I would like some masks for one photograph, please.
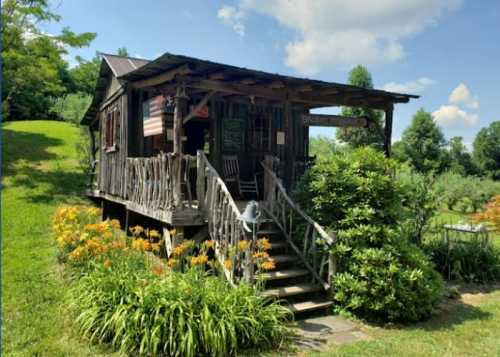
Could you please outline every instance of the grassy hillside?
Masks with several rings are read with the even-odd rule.
[[[2,291],[3,295],[2,308],[2,351],[4,355],[15,356],[94,356],[103,353],[79,339],[72,324],[70,315],[64,303],[65,285],[56,260],[55,245],[51,237],[51,219],[54,209],[61,204],[82,201],[79,195],[83,191],[85,179],[77,168],[78,164],[75,146],[80,130],[66,123],[45,121],[7,122],[3,127],[3,161],[2,224]]]

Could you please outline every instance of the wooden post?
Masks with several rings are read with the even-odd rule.
[[[284,105],[284,113],[285,135],[285,174],[284,178],[285,188],[289,189],[293,180],[294,156],[294,140],[293,136],[294,132],[293,127],[294,124],[292,115],[291,104],[288,100],[285,100]]]
[[[177,88],[175,99],[175,103],[173,123],[173,151],[174,155],[173,176],[173,192],[174,206],[178,206],[182,199],[181,196],[181,160],[180,160],[182,153],[182,133],[183,119],[188,98],[185,93],[185,89],[182,85]]]
[[[391,103],[385,110],[385,114],[384,143],[384,150],[386,157],[390,157],[391,155],[391,139],[392,133],[393,111],[393,104]]]

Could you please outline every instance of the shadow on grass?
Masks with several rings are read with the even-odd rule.
[[[63,140],[49,137],[44,134],[3,129],[3,160],[2,165],[3,175],[11,178],[8,185],[10,187],[28,191],[25,197],[27,201],[35,203],[49,203],[55,200],[71,201],[75,198],[67,196],[79,195],[85,189],[85,175],[76,168],[66,168],[57,164],[58,155],[47,150],[51,147],[64,146]],[[50,166],[44,165],[42,161],[53,161]]]
[[[483,320],[488,320],[495,317],[492,313],[485,311],[478,307],[465,303],[460,300],[448,300],[441,304],[435,315],[424,321],[413,324],[406,324],[404,325],[398,324],[387,326],[379,326],[389,329],[394,329],[410,331],[414,330],[435,331],[443,331],[452,329],[468,321]]]

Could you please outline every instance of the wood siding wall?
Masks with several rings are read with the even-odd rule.
[[[100,138],[101,157],[99,163],[99,190],[105,193],[121,197],[125,197],[125,172],[126,159],[128,155],[128,114],[127,95],[123,94],[101,111],[100,118],[101,123]],[[114,150],[110,150],[106,148],[105,135],[107,129],[106,127],[109,123],[106,119],[108,113],[114,110],[118,110],[120,114],[115,124],[115,140],[116,146]]]

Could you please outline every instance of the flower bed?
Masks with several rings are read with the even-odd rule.
[[[287,322],[291,314],[276,302],[261,297],[253,286],[244,283],[233,289],[217,272],[222,268],[213,258],[213,241],[207,241],[198,246],[193,241],[183,241],[174,252],[174,256],[168,262],[153,255],[160,250],[160,235],[157,231],[144,229],[138,226],[132,228],[133,239],[125,236],[119,229],[119,221],[98,221],[99,209],[83,207],[63,207],[55,213],[53,229],[59,248],[59,259],[68,265],[76,277],[71,287],[71,303],[78,315],[77,320],[82,332],[93,341],[110,344],[123,352],[150,355],[171,355],[186,356],[209,355],[217,356],[235,354],[238,350],[248,348],[263,348],[280,345],[289,334]],[[261,268],[269,267],[273,264],[265,251],[269,244],[266,240],[260,240],[254,257]]]

